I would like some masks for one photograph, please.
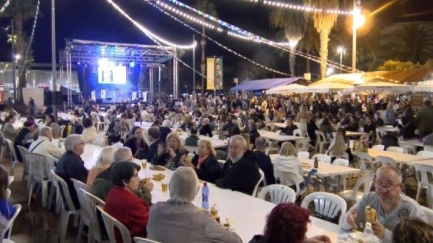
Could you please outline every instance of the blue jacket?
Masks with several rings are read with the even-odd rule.
[[[6,218],[8,220],[10,220],[13,216],[14,215],[16,210],[11,203],[7,200],[0,200],[0,214]],[[5,232],[5,236],[6,236],[8,232]]]

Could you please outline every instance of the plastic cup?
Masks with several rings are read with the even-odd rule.
[[[146,170],[147,166],[147,160],[142,160],[141,163],[142,169],[145,170]]]
[[[162,192],[167,192],[168,190],[168,186],[167,182],[163,181],[161,183]]]

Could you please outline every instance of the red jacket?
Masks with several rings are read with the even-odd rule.
[[[146,237],[147,235],[146,229],[149,217],[149,207],[147,203],[142,199],[138,197],[134,194],[122,187],[114,186],[109,192],[106,198],[104,208],[106,212],[119,221],[129,229],[131,236],[131,238],[136,237]],[[122,242],[120,235],[116,229],[116,238],[118,243]]]

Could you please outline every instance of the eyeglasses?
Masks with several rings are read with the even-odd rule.
[[[393,190],[401,184],[391,185],[393,184],[386,184],[379,182],[376,181],[375,184],[377,188],[383,189],[387,191],[391,191]]]

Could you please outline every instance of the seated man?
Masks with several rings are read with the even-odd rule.
[[[185,146],[196,146],[198,145],[198,141],[199,139],[197,135],[197,129],[194,127],[193,126],[190,130],[190,136],[185,139]]]
[[[297,126],[293,124],[293,119],[291,118],[287,118],[286,121],[286,127],[282,129],[281,128],[281,133],[279,134],[284,135],[293,135],[294,130],[298,129],[298,127]]]
[[[29,151],[33,153],[37,153],[51,156],[57,159],[60,159],[61,157],[65,152],[64,148],[59,148],[56,144],[52,143],[53,136],[51,127],[45,126],[39,130],[39,135],[37,140],[30,144]]]
[[[230,140],[228,154],[229,152],[229,159],[224,165],[222,171],[223,178],[219,179],[215,181],[216,186],[229,189],[247,194],[252,195],[254,189],[260,178],[259,169],[257,163],[257,158],[255,154],[249,150],[247,150],[246,142],[243,137],[239,135],[234,135]]]
[[[116,162],[129,162],[133,160],[133,156],[130,148],[126,147],[123,147],[118,149],[114,152],[112,165],[107,169],[101,172],[95,179],[93,183],[92,192],[94,195],[105,201],[109,191],[113,188],[114,185],[112,181],[112,174],[111,170],[115,167]],[[150,192],[153,188],[153,183],[151,182],[143,186],[140,186],[138,191],[135,192],[137,196],[143,199],[151,206],[151,194]]]
[[[276,184],[276,181],[274,176],[274,172],[273,165],[270,158],[266,153],[265,155],[266,143],[266,139],[262,137],[258,137],[255,141],[256,150],[253,152],[256,154],[258,167],[264,172],[265,178],[267,185]]]
[[[426,222],[428,221],[420,205],[414,200],[408,197],[402,193],[403,184],[402,183],[402,175],[398,168],[390,166],[384,166],[377,171],[375,184],[376,192],[372,192],[365,194],[361,200],[356,203],[353,207],[340,217],[339,224],[342,228],[348,230],[353,229],[357,229],[362,222],[365,226],[365,209],[368,205],[377,211],[377,221],[372,223],[372,228],[375,235],[384,243],[392,243],[392,231],[399,221],[407,217],[416,217]]]
[[[36,130],[37,129],[33,121],[27,121],[23,123],[24,127],[20,130],[16,136],[14,142],[13,140],[14,144],[15,151],[18,151],[18,146],[23,146],[21,147],[29,148],[30,145],[33,141],[33,134]],[[22,161],[22,159],[20,153],[17,153],[18,161]]]

